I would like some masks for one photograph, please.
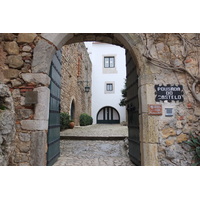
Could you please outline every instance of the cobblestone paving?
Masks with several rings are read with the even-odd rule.
[[[130,160],[127,154],[127,150],[124,144],[124,140],[61,140],[60,143],[61,156],[57,159],[59,160],[53,166],[135,166]],[[62,136],[85,136],[83,137],[92,136],[123,136],[128,137],[128,131],[126,126],[116,125],[91,125],[93,126],[81,127],[76,127],[73,129],[69,129],[62,132],[61,133]]]
[[[55,166],[133,166],[133,164],[129,159],[124,145],[124,141],[119,140],[117,141],[112,141],[90,140],[61,140],[61,155],[58,160],[54,165]]]
[[[123,136],[128,137],[128,130],[127,126],[122,126],[118,124],[114,125],[106,125],[94,124],[96,125],[84,126],[78,126],[73,128],[75,129],[68,129],[64,131],[61,132],[61,136],[117,136]]]

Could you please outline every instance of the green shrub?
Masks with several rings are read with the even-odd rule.
[[[127,80],[125,79],[124,89],[121,90],[122,95],[123,99],[121,99],[119,105],[122,106],[126,106],[127,102],[126,103],[127,97]]]
[[[190,138],[189,140],[184,143],[187,143],[189,146],[190,144],[191,150],[189,151],[194,152],[194,156],[193,158],[195,162],[193,165],[198,166],[200,166],[200,136],[198,136],[194,137],[191,133]]]
[[[80,126],[85,126],[90,125],[94,122],[93,121],[92,117],[85,113],[84,113],[80,115]]]
[[[60,113],[60,119],[61,131],[69,128],[70,116],[68,113]]]

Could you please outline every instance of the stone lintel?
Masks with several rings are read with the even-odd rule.
[[[39,73],[22,73],[21,76],[22,74],[22,78],[25,82],[32,83],[41,84],[45,86],[49,86],[50,82],[50,78],[47,74]]]
[[[22,119],[21,124],[22,129],[29,130],[48,130],[48,121],[46,120],[23,120]]]

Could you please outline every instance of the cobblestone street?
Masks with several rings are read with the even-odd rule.
[[[127,149],[125,146],[124,140],[89,140],[82,138],[84,139],[72,140],[61,140],[60,143],[61,155],[58,160],[53,166],[135,166],[129,159],[127,153]],[[73,135],[79,136],[81,135],[85,137],[89,136],[91,137],[92,135],[101,137],[117,135],[116,136],[127,136],[127,128],[119,125],[92,125],[94,126],[82,127],[76,127],[73,129],[69,129],[61,133],[61,135]]]

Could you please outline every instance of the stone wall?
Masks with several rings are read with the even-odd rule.
[[[37,43],[40,38],[40,36],[34,33],[26,34],[27,33],[15,34],[7,33],[1,34],[0,39],[1,44],[0,47],[0,59],[1,63],[0,68],[0,82],[5,83],[10,89],[11,94],[13,99],[14,105],[12,112],[15,114],[15,123],[14,123],[16,131],[15,137],[13,143],[9,142],[10,147],[9,148],[13,149],[12,153],[7,164],[12,165],[46,165],[46,153],[47,149],[46,144],[46,138],[47,130],[41,130],[41,124],[36,123],[36,118],[35,111],[39,105],[25,105],[25,95],[27,91],[32,91],[36,88],[49,85],[50,79],[47,75],[38,73],[37,74],[31,73],[32,71],[31,67],[33,55],[33,51]],[[4,114],[5,120],[9,120],[8,119]],[[39,123],[42,123],[41,119]]]
[[[70,112],[72,101],[74,101],[75,109],[75,115],[74,117],[75,125],[79,125],[79,118],[80,114],[85,113],[91,115],[91,79],[92,65],[85,46],[84,43],[74,43],[76,44],[67,45],[62,48],[62,68],[61,75],[62,73],[61,94],[61,112],[66,112],[70,114]],[[89,92],[85,92],[85,87],[88,83],[84,81],[88,81],[89,87],[90,85],[90,90]]]
[[[4,85],[5,84],[0,84],[0,166],[4,166],[8,165],[10,159],[13,153],[14,148],[15,132],[15,115],[14,111],[13,100],[10,92],[8,86]]]
[[[161,104],[163,108],[163,116],[150,116],[156,125],[156,130],[158,138],[158,158],[160,165],[169,166],[167,165],[174,166],[172,165],[184,166],[191,165],[192,159],[192,155],[189,151],[189,146],[183,142],[188,140],[190,132],[194,135],[200,135],[200,103],[193,96],[191,90],[193,81],[189,75],[180,71],[176,71],[169,69],[165,69],[161,68],[170,65],[174,70],[182,68],[188,70],[192,74],[198,78],[200,74],[199,67],[199,62],[200,56],[199,51],[199,47],[191,44],[195,42],[196,34],[184,34],[185,42],[179,35],[173,34],[146,34],[151,57],[163,62],[160,67],[153,64],[147,61],[147,62],[150,67],[151,77],[153,77],[155,84],[164,85],[170,84],[173,85],[183,85],[183,102],[175,101],[169,102],[165,101],[157,102],[155,104]],[[173,116],[169,117],[165,117],[165,108],[173,108]],[[196,88],[196,95],[200,97],[200,87],[199,84]],[[152,99],[155,98],[154,89],[153,87],[152,95]]]

